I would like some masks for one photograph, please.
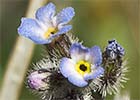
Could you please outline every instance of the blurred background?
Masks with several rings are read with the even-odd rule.
[[[139,38],[140,32],[140,1],[136,0],[50,0],[48,2],[52,2],[56,4],[57,10],[59,11],[63,8],[68,6],[72,6],[75,10],[76,14],[71,24],[73,24],[73,29],[71,32],[76,35],[79,39],[84,41],[84,45],[90,47],[94,45],[99,45],[102,49],[103,50],[106,45],[108,40],[115,39],[125,48],[126,52],[125,58],[127,58],[128,62],[127,66],[128,66],[130,71],[127,75],[127,76],[130,80],[126,83],[124,84],[125,88],[122,89],[121,92],[122,93],[127,91],[129,94],[131,98],[131,100],[140,100],[140,73],[139,75],[140,69],[140,58],[139,60],[140,54],[140,42]],[[25,16],[29,0],[0,0],[0,87],[1,87],[3,79],[5,73],[7,68],[6,67],[8,60],[14,47],[14,45],[18,36],[17,31],[17,27],[19,26],[21,17]],[[23,83],[20,95],[19,100],[39,100],[38,96],[35,95],[28,90],[25,86],[24,81]],[[42,58],[41,56],[43,49],[42,51],[42,46],[36,44],[32,60],[29,65],[28,67],[31,67],[32,63],[34,63],[38,61]],[[110,96],[106,97],[110,100],[112,100],[112,96]],[[26,51],[29,52],[31,51]]]

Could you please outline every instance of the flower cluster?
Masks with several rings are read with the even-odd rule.
[[[123,46],[122,48],[121,45],[116,42],[118,41],[114,40],[108,41],[109,44],[108,45],[106,48],[107,55],[110,56],[111,59],[117,59],[115,58],[120,57],[124,56],[124,52],[125,53]]]
[[[36,63],[32,70],[28,73],[27,80],[27,84],[29,88],[38,93],[42,95],[42,100],[85,100],[102,99],[105,97],[109,87],[113,87],[120,83],[124,79],[124,75],[125,71],[124,70],[122,57],[124,56],[124,51],[123,47],[116,42],[116,40],[111,40],[103,53],[102,52],[99,46],[94,46],[90,48],[83,46],[78,40],[78,38],[75,38],[72,34],[68,33],[72,28],[72,25],[66,25],[71,21],[75,14],[74,9],[70,7],[65,8],[57,14],[55,16],[55,5],[52,3],[48,3],[46,6],[39,8],[36,12],[34,19],[30,18],[22,18],[20,26],[18,28],[18,33],[23,36],[30,39],[37,44],[43,44],[46,48],[47,54],[43,54],[46,56],[42,60]]]
[[[108,44],[103,53],[103,65],[105,69],[105,71],[103,77],[101,77],[101,82],[100,86],[99,91],[102,95],[104,97],[106,97],[107,93],[111,95],[113,92],[114,94],[118,93],[120,88],[123,87],[122,83],[127,81],[128,79],[124,76],[126,76],[125,73],[128,72],[128,68],[126,66],[126,61],[123,61],[124,52],[124,48],[119,44],[118,44],[116,40],[112,40],[108,41]]]

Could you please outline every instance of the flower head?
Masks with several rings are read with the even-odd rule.
[[[30,39],[36,43],[39,44],[46,44],[50,43],[53,39],[61,34],[63,34],[71,30],[72,26],[70,25],[66,25],[73,17],[75,14],[74,9],[72,7],[68,7],[64,9],[55,16],[55,5],[52,3],[50,3],[45,6],[38,9],[35,15],[35,19],[27,18],[22,18],[21,20],[21,24],[18,29],[18,33],[21,35],[26,37]]]
[[[104,69],[99,65],[102,63],[102,54],[100,48],[97,46],[95,46],[91,48],[90,49],[85,47],[80,44],[76,43],[72,44],[72,45],[70,49],[70,54],[71,58],[65,58],[67,57],[62,58],[61,62],[60,63],[60,71],[64,77],[68,78],[68,79],[72,84],[77,86],[79,87],[83,87],[87,85],[88,85],[88,80],[94,79],[98,77],[102,74],[104,73]]]
[[[111,40],[107,42],[109,43],[108,44],[107,46],[103,52],[103,61],[102,65],[103,65],[105,70],[104,75],[99,79],[101,79],[100,82],[101,83],[99,88],[98,90],[103,97],[106,97],[107,93],[108,94],[112,95],[114,92],[114,94],[118,93],[121,87],[123,87],[123,82],[127,82],[128,79],[126,77],[126,73],[128,72],[127,61],[123,59],[123,58],[125,51],[123,47],[118,43],[117,42],[116,40]]]
[[[118,44],[116,40],[110,40],[109,42],[108,40],[108,45],[106,49],[107,55],[112,59],[116,59],[116,57],[120,56],[120,57],[124,56],[125,51],[123,47],[119,44]]]

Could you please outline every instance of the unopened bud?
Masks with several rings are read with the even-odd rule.
[[[125,52],[123,47],[119,44],[118,44],[116,40],[111,40],[107,42],[109,43],[106,49],[107,54],[110,58],[111,56],[111,59],[115,59],[119,56],[120,57],[124,56],[124,54]]]
[[[27,82],[30,88],[37,90],[44,90],[47,85],[47,81],[45,80],[47,80],[49,75],[50,75],[50,73],[43,69],[39,70],[38,70],[31,73],[30,74],[27,79]]]

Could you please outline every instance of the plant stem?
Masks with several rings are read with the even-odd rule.
[[[9,59],[6,67],[7,67],[3,81],[2,86],[0,97],[0,100],[18,100],[20,93],[21,88],[23,83],[24,77],[29,64],[32,57],[33,52],[35,45],[30,41],[26,39],[19,36],[16,41],[14,48]],[[26,16],[27,17],[33,18],[36,10],[44,4],[47,0],[30,0],[29,6],[27,11]]]

